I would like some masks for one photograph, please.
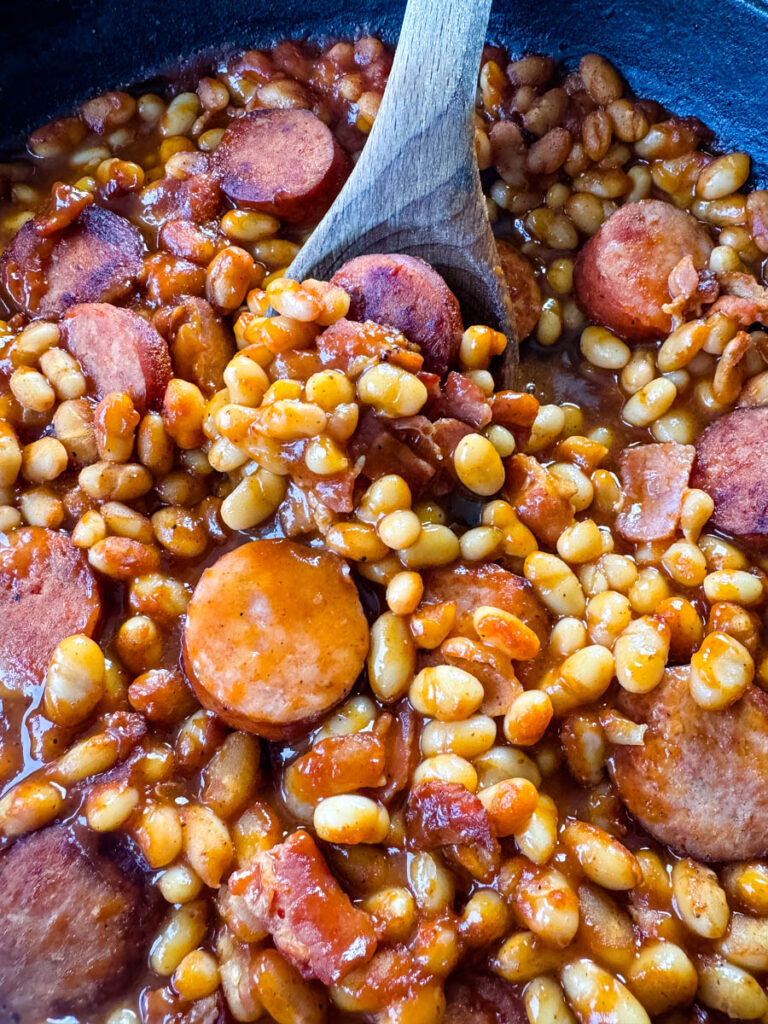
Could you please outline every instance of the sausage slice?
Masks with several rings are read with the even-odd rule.
[[[351,169],[351,162],[326,125],[310,111],[301,109],[262,109],[245,114],[227,128],[214,154],[214,166],[224,192],[237,206],[267,212],[287,222],[309,222],[320,218],[335,198]]]
[[[14,237],[0,259],[0,281],[15,305],[29,315],[58,316],[77,303],[121,301],[132,289],[142,268],[144,245],[140,232],[124,218],[105,209],[92,205],[85,208],[69,228],[44,239],[37,232],[33,221],[27,222]]]
[[[9,534],[6,545],[0,549],[0,686],[12,691],[26,693],[43,681],[48,664],[55,647],[62,639],[76,633],[95,634],[101,612],[101,601],[97,582],[85,556],[66,534],[40,527],[16,529]]]
[[[496,245],[505,279],[510,292],[518,340],[522,341],[532,333],[538,321],[542,307],[542,294],[531,262],[509,243],[497,239]],[[498,122],[503,125],[509,122]]]
[[[646,695],[621,693],[618,700],[620,710],[639,723],[647,723],[644,746],[615,746],[610,766],[619,795],[629,810],[652,835],[681,854],[707,861],[740,860],[763,856],[768,850],[768,789],[764,783],[768,769],[768,694],[752,685],[738,702],[724,711],[705,711],[694,702],[689,689],[689,666],[667,669],[663,683]]]
[[[740,408],[719,418],[702,433],[696,444],[696,460],[692,476],[692,486],[707,490],[714,502],[712,521],[717,528],[726,532],[753,549],[764,550],[768,547],[768,458],[765,441],[768,436],[768,406],[759,406],[748,408]]]
[[[465,637],[476,643],[478,639],[473,620],[473,613],[480,606],[496,607],[518,617],[535,632],[543,645],[549,633],[549,617],[529,583],[521,577],[495,564],[480,565],[460,562],[452,566],[437,568],[424,574],[424,603],[456,602],[456,617],[450,634],[455,637]],[[530,661],[513,663],[498,651],[484,663],[465,659],[460,648],[452,653],[442,649],[436,662],[432,652],[422,652],[419,658],[419,667],[450,661],[477,676],[483,685],[486,697],[482,707],[483,713],[495,716],[505,713],[520,688],[518,677],[525,681],[536,674],[541,656]]]
[[[598,231],[586,244],[577,258],[574,270],[574,286],[577,299],[590,319],[608,328],[629,341],[641,341],[659,338],[671,330],[671,317],[661,308],[671,300],[667,278],[683,257],[690,256],[696,268],[706,267],[713,242],[703,227],[688,213],[660,200],[643,200],[624,205],[609,217]]]
[[[472,618],[474,611],[481,606],[496,607],[515,615],[527,624],[543,641],[548,634],[549,620],[546,612],[526,580],[496,564],[476,564],[459,562],[452,566],[433,569],[423,574],[424,584],[423,602],[428,604],[449,601],[456,602],[456,618],[453,633],[473,638],[476,636]]]
[[[132,311],[102,303],[78,305],[69,311],[62,322],[63,344],[79,362],[82,369],[93,385],[94,394],[100,399],[110,392],[120,391],[128,393],[139,411],[160,404],[171,376],[171,363],[166,343],[151,324]]]
[[[402,254],[371,254],[350,259],[333,275],[332,282],[349,293],[351,300],[348,318],[357,321],[369,320],[396,328],[410,341],[420,346],[426,370],[442,375],[456,362],[464,328],[458,301],[441,276],[426,262],[416,257]]]
[[[137,975],[141,968],[158,904],[127,851],[111,850],[99,844],[92,833],[74,831],[57,824],[23,838],[0,856],[0,1016],[0,1021],[34,1024],[46,1018],[93,1012],[106,1000],[119,994]]]
[[[271,738],[288,737],[302,730],[346,696],[363,667],[369,640],[365,616],[346,562],[333,553],[313,550],[287,540],[258,540],[227,553],[203,573],[189,604],[183,644],[185,670],[200,702],[235,727]]]

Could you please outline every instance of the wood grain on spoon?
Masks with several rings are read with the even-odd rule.
[[[502,370],[502,386],[513,387],[517,373],[518,347],[511,303],[487,213],[475,154],[474,114],[477,78],[492,0],[409,0],[390,77],[371,135],[341,193],[291,265],[288,275],[299,280],[309,277],[328,279],[347,259],[369,253],[405,253],[423,258],[437,269],[456,294],[468,319],[493,325],[509,337]]]

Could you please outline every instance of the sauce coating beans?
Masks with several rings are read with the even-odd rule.
[[[474,120],[475,145],[518,337],[472,322],[436,268],[405,253],[375,252],[347,260],[330,281],[289,279],[285,271],[344,184],[375,122],[393,55],[376,37],[318,45],[287,41],[234,55],[160,92],[110,92],[32,133],[27,154],[0,166],[0,1024],[250,1024],[679,1024],[768,1019],[768,668],[767,621],[768,191],[747,191],[749,155],[717,152],[705,127],[632,95],[610,62],[595,53],[562,70],[551,57],[484,48]],[[520,375],[503,389],[500,370],[519,342]]]

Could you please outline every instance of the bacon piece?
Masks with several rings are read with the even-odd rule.
[[[529,1024],[522,996],[522,987],[510,983],[501,978],[476,971],[463,972],[452,976],[446,987],[447,1004],[443,1024]]]
[[[383,790],[378,791],[378,798],[385,803],[408,786],[412,774],[419,760],[420,720],[407,698],[392,707],[393,717],[392,723],[386,734],[387,757],[386,762],[387,781]]]
[[[445,417],[456,419],[479,429],[485,426],[491,421],[492,413],[488,399],[476,383],[462,374],[452,371],[448,375],[437,396],[429,399],[424,412],[433,420]]]
[[[433,780],[412,786],[405,809],[405,821],[407,833],[414,849],[429,850],[444,847],[469,847],[476,858],[481,880],[487,880],[498,866],[500,855],[500,847],[492,831],[489,816],[480,799],[460,784]]]
[[[502,494],[515,508],[521,521],[531,529],[538,539],[551,547],[555,546],[563,530],[573,523],[575,510],[570,499],[572,491],[569,485],[552,475],[534,457],[519,454],[508,460],[506,468],[506,479]]]
[[[690,315],[700,316],[702,306],[712,303],[717,299],[720,289],[717,279],[710,270],[697,270],[691,255],[687,253],[671,271],[668,280],[668,288],[672,301],[662,307],[663,311],[672,317],[674,327]]]
[[[291,789],[298,799],[306,803],[313,803],[320,799],[369,787],[373,788],[382,784],[386,765],[386,753],[385,736],[372,732],[363,732],[356,734],[330,737],[318,743],[294,762],[291,768]],[[390,716],[383,716],[387,720],[384,725],[389,726]],[[378,730],[386,734],[387,729]]]
[[[418,415],[393,421],[392,430],[405,436],[411,449],[434,468],[436,477],[431,484],[431,490],[436,496],[451,491],[457,478],[454,470],[453,455],[460,440],[468,434],[473,432],[471,427],[459,420],[450,418],[442,418],[432,422],[425,416]]]
[[[168,321],[167,337],[175,374],[195,383],[207,398],[224,387],[223,371],[237,350],[229,329],[206,300],[192,296],[184,299],[172,312]]]
[[[364,456],[362,474],[368,479],[373,481],[384,475],[396,473],[404,478],[413,492],[417,494],[423,492],[435,476],[435,467],[418,455],[406,444],[397,438],[372,411],[366,411],[361,417],[359,425],[348,447],[348,453],[352,462]]]
[[[142,191],[140,199],[142,209],[139,215],[144,222],[158,228],[170,220],[183,220],[198,224],[211,220],[218,214],[222,199],[220,187],[216,179],[209,173],[197,173],[183,179],[167,176],[153,183]]]
[[[765,324],[768,320],[768,289],[759,283],[752,275],[740,272],[729,272],[718,275],[717,279],[720,286],[720,297],[707,311],[710,316],[716,313],[721,313],[735,320],[740,328],[746,328],[757,322]]]
[[[355,908],[330,871],[317,845],[307,832],[301,828],[272,849],[257,854],[249,868],[232,876],[229,881],[229,890],[236,895],[244,895],[248,906],[270,932],[277,948],[306,979],[316,978],[326,985],[335,984],[357,965],[366,962],[373,956],[377,943],[374,926],[369,916]]]
[[[211,995],[190,1002],[183,999],[169,987],[154,990],[146,989],[142,992],[139,1003],[140,1017],[142,1024],[227,1024],[230,1018],[226,1010],[222,993],[218,991]]]
[[[353,498],[355,483],[358,473],[350,470],[324,478],[317,477],[311,488],[319,501],[329,509],[340,514],[351,513],[354,508]]]
[[[673,535],[678,525],[683,495],[688,485],[695,454],[694,446],[669,442],[665,443],[642,445],[624,450],[619,457],[620,474],[625,497],[624,505],[616,520],[617,531],[629,542],[641,542],[667,539]]]
[[[402,333],[395,328],[369,320],[357,322],[342,317],[319,335],[316,342],[316,347],[322,363],[327,368],[342,370],[348,376],[355,379],[372,366],[382,362],[391,363],[414,373],[420,372],[424,360],[414,346],[410,344]]]

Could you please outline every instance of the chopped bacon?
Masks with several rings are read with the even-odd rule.
[[[230,877],[228,889],[236,895],[244,895],[250,908],[269,931],[278,950],[294,965],[305,979],[316,978],[326,985],[335,984],[357,965],[368,961],[374,954],[377,943],[374,926],[369,916],[355,908],[330,871],[323,856],[312,837],[301,828],[292,834],[282,843],[255,856],[248,868]]]
[[[312,486],[312,490],[320,502],[329,509],[340,514],[352,512],[354,507],[353,495],[357,473],[353,470],[347,470],[332,476],[316,479]]]
[[[499,844],[492,832],[488,814],[478,797],[458,783],[431,780],[411,787],[405,811],[405,821],[407,833],[414,848],[424,850],[446,847],[470,847],[475,856],[481,879],[486,881],[498,865],[500,854]]]
[[[341,370],[354,380],[372,366],[382,362],[391,363],[416,374],[423,366],[423,359],[415,347],[409,343],[402,333],[393,328],[368,321],[360,323],[341,318],[319,335],[316,342],[318,354],[323,365],[328,368]]]
[[[504,390],[496,393],[491,400],[493,422],[503,425],[513,430],[517,429],[529,431],[535,420],[539,407],[539,401],[531,394]]]
[[[699,281],[697,269],[690,254],[686,254],[675,266],[669,274],[668,283],[671,299],[683,298],[688,299],[697,291]]]
[[[573,523],[575,510],[571,501],[572,487],[550,473],[534,457],[519,454],[508,460],[503,494],[515,508],[522,522],[529,527],[539,540],[551,547],[555,546],[563,530]]]
[[[707,311],[709,316],[721,314],[735,321],[738,327],[746,328],[758,321],[760,314],[760,308],[759,304],[749,299],[733,295],[721,295],[717,300]]]
[[[438,401],[441,396],[441,379],[439,375],[421,369],[416,375],[425,386],[427,388],[428,396],[427,402]]]
[[[484,692],[484,698],[480,710],[484,714],[494,717],[506,714],[513,701],[522,691],[512,661],[508,656],[486,644],[468,637],[454,636],[446,640],[441,646],[441,655],[447,662],[472,674],[481,682]],[[420,660],[420,667],[424,666],[424,660]],[[439,659],[433,663],[439,664]]]
[[[291,788],[296,797],[302,802],[313,803],[321,799],[367,787],[375,788],[383,784],[386,764],[386,735],[391,719],[387,714],[384,718],[384,726],[376,732],[363,732],[349,735],[333,736],[319,742],[293,763],[291,770]]]
[[[142,992],[139,1003],[140,1017],[142,1024],[224,1024],[229,1018],[225,1008],[223,997],[220,991],[208,996],[189,1002],[178,995],[169,987],[154,990],[146,989]]]
[[[451,977],[446,988],[446,1009],[443,1024],[527,1024],[528,1020],[522,997],[522,986],[512,984],[499,977],[474,971],[462,972]]]
[[[736,319],[739,327],[746,328],[755,322],[768,323],[768,288],[762,285],[750,274],[733,271],[717,275],[721,293],[719,300],[708,311],[710,315],[719,312]]]
[[[62,182],[57,182],[52,187],[50,195],[36,214],[33,222],[35,231],[40,237],[47,237],[68,227],[72,224],[87,206],[93,203],[94,199],[93,193]]]
[[[394,717],[391,725],[386,734],[387,756],[386,761],[386,784],[383,790],[378,791],[377,796],[382,802],[387,803],[397,794],[408,786],[411,776],[419,760],[419,719],[407,698],[392,707]]]
[[[358,427],[349,444],[348,451],[351,460],[355,461],[360,457],[364,458],[362,473],[366,478],[372,481],[388,474],[396,473],[404,478],[413,492],[417,494],[423,492],[433,479],[436,473],[434,466],[414,452],[407,444],[395,437],[387,425],[369,410],[362,415]]]
[[[180,219],[199,224],[213,219],[219,211],[221,204],[221,191],[217,179],[204,171],[200,173],[195,173],[184,179],[167,176],[160,179],[143,190],[140,197],[141,207],[139,215],[147,224],[160,228],[167,220]]]
[[[282,378],[306,381],[315,373],[323,369],[323,364],[318,354],[311,350],[288,350],[277,354],[270,365],[268,370],[271,380],[282,379]]]
[[[409,447],[422,459],[433,466],[436,475],[430,486],[435,495],[440,495],[452,489],[455,481],[453,454],[460,440],[468,434],[473,432],[472,428],[462,421],[451,418],[442,418],[432,422],[424,416],[418,415],[393,421],[391,429],[407,439]]]
[[[432,421],[444,417],[456,419],[479,429],[487,425],[491,420],[491,407],[487,397],[474,381],[459,373],[451,370],[436,396],[431,396],[425,407],[426,413]]]
[[[673,318],[675,327],[690,315],[700,316],[702,306],[712,303],[717,299],[720,288],[716,276],[710,270],[697,270],[691,255],[687,253],[669,273],[668,284],[671,301],[661,308]]]
[[[291,480],[286,496],[278,508],[277,514],[284,536],[293,537],[310,532],[317,527],[312,513],[312,508],[307,491]]]
[[[620,474],[625,497],[622,510],[616,520],[617,531],[628,541],[639,542],[665,540],[672,536],[678,526],[683,496],[688,485],[695,454],[694,446],[669,442],[636,446],[622,452],[619,458]]]

